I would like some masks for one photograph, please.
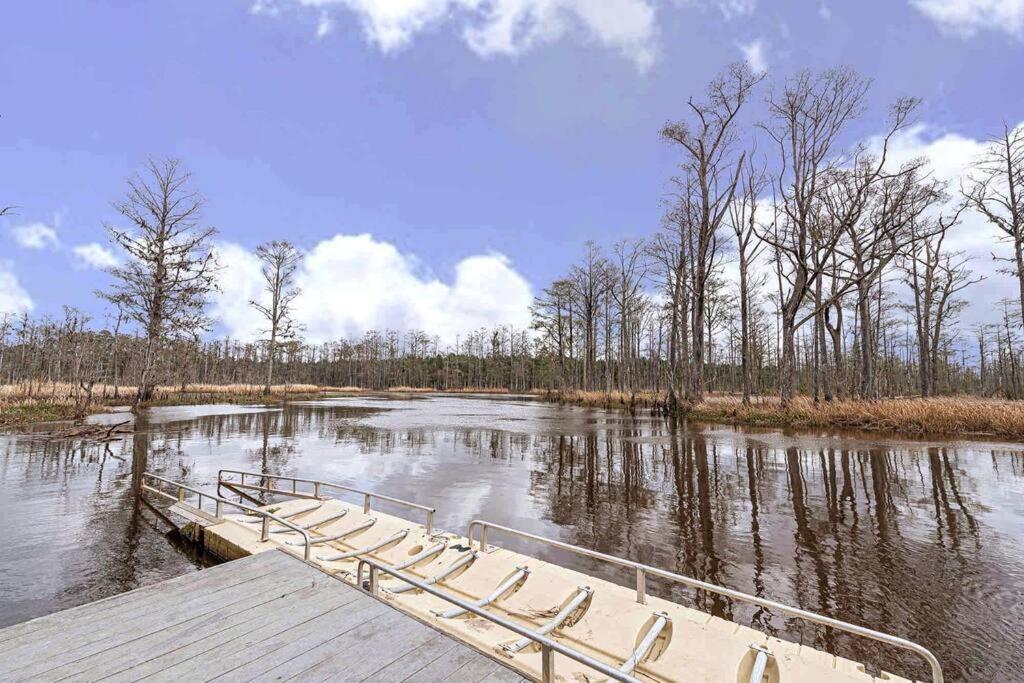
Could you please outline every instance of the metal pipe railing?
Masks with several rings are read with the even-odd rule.
[[[483,618],[520,636],[527,638],[541,646],[542,658],[542,683],[552,683],[555,679],[554,653],[558,653],[582,664],[614,680],[629,683],[640,683],[637,679],[621,672],[616,668],[569,647],[561,644],[543,635],[500,616],[486,611],[462,599],[444,592],[395,569],[388,565],[365,557],[358,563],[356,577],[358,587],[363,585],[363,566],[369,566],[369,593],[379,599],[379,592],[377,572],[383,572],[466,611]]]
[[[475,529],[480,528],[479,548],[482,553],[487,547],[487,531],[491,529],[524,539],[535,541],[584,556],[621,566],[635,569],[637,603],[646,604],[646,576],[651,575],[701,590],[712,592],[739,601],[755,605],[890,645],[913,652],[923,658],[930,666],[933,683],[944,683],[941,666],[936,656],[923,646],[908,640],[791,606],[699,580],[638,562],[610,555],[480,519],[476,519],[469,524],[467,538],[472,549]]]
[[[431,507],[362,489],[332,482],[247,471],[227,469],[221,469],[218,473],[218,491],[222,484],[241,488],[294,497],[321,498],[324,488],[334,489],[363,496],[363,513],[368,514],[371,509],[371,500],[375,499],[388,502],[426,513],[425,527],[428,535],[433,533],[433,520],[436,509]],[[255,477],[259,480],[267,480],[267,487],[246,483],[246,477]],[[273,484],[275,480],[291,483],[290,489],[274,489]],[[313,488],[311,493],[298,490],[298,483],[311,484]],[[239,480],[226,479],[224,475],[239,475]]]
[[[311,555],[311,545],[309,531],[283,518],[261,509],[208,493],[182,483],[173,481],[149,472],[143,472],[143,478],[142,489],[153,493],[175,502],[184,502],[186,493],[191,493],[198,496],[197,509],[202,510],[203,498],[215,501],[215,517],[219,519],[223,518],[223,506],[227,505],[262,517],[260,542],[266,542],[270,540],[270,531],[269,526],[272,521],[300,534],[304,540],[304,559],[309,562]],[[174,487],[176,490],[174,495],[144,483],[147,477],[154,480]]]

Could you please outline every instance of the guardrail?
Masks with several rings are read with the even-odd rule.
[[[541,646],[542,658],[542,683],[552,683],[555,679],[555,667],[554,654],[559,653],[597,671],[613,680],[628,683],[639,683],[638,679],[626,674],[611,666],[498,615],[490,613],[466,601],[439,590],[386,564],[367,558],[362,558],[357,566],[356,578],[358,586],[363,587],[363,568],[369,566],[369,593],[379,599],[378,572],[383,572],[475,615],[488,620],[522,637],[527,638]]]
[[[911,641],[822,615],[727,588],[630,560],[609,555],[596,551],[483,520],[476,519],[469,524],[467,538],[472,549],[475,529],[480,529],[479,550],[485,551],[489,529],[503,532],[513,536],[542,543],[564,550],[619,566],[633,568],[636,573],[636,594],[638,603],[647,604],[646,577],[650,575],[772,610],[910,651],[921,657],[930,665],[933,683],[944,683],[940,662],[928,649]]]
[[[215,500],[215,508],[214,517],[223,519],[223,506],[227,505],[262,517],[261,532],[261,542],[266,542],[270,540],[270,531],[269,526],[272,521],[300,534],[304,540],[304,559],[309,561],[311,556],[311,539],[308,531],[289,521],[264,510],[202,491],[193,487],[173,481],[149,472],[143,472],[141,488],[145,490],[175,502],[185,502],[187,492],[198,496],[196,508],[202,511],[203,499]],[[174,487],[175,495],[145,483],[146,478]]]
[[[222,469],[218,471],[218,492],[222,484],[247,490],[301,498],[322,498],[323,489],[333,489],[363,496],[363,514],[370,513],[372,499],[385,501],[412,509],[418,510],[426,513],[425,527],[428,535],[433,534],[433,519],[436,508],[419,504],[366,490],[331,482],[240,470]],[[267,480],[266,486],[246,483],[246,477],[254,477],[259,481]],[[290,482],[290,488],[274,488],[274,481]],[[308,484],[313,486],[311,491],[300,491],[297,484]],[[239,480],[227,479],[224,475],[239,475]]]

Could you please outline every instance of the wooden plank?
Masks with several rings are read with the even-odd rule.
[[[446,635],[283,551],[271,551],[11,627],[0,631],[0,680],[133,681],[154,676],[158,680],[215,679],[238,681],[298,678],[305,680],[345,679],[382,682],[460,680],[524,680],[512,671]]]
[[[0,663],[0,674],[16,672],[17,677],[30,676],[75,661],[110,648],[117,643],[135,639],[178,623],[198,620],[224,606],[249,600],[255,595],[278,593],[311,581],[309,575],[286,575],[276,572],[268,575],[259,575],[247,581],[213,591],[181,596],[140,612],[129,618],[92,624],[72,624],[55,637],[38,640],[16,650],[14,662]],[[36,662],[28,667],[19,666],[26,658]],[[14,663],[18,668],[10,669],[8,663]]]
[[[455,683],[472,683],[482,681],[523,681],[522,676],[481,655],[466,662],[462,667],[443,678],[433,680],[448,681]]]
[[[484,658],[482,654],[458,642],[458,647],[444,656],[439,657],[429,662],[423,662],[423,666],[418,670],[411,673],[403,680],[416,683],[423,681],[441,681],[446,679],[472,660]],[[513,680],[519,680],[518,675]]]
[[[407,680],[435,661],[449,659],[459,648],[459,643],[439,633],[435,637],[416,648],[403,654],[397,659],[380,669],[367,676],[362,680],[377,683],[399,683]],[[429,680],[417,676],[415,680]],[[480,656],[473,652],[473,656]]]
[[[333,640],[299,658],[294,662],[313,661],[312,665],[292,674],[291,678],[304,681],[319,681],[343,679],[358,681],[387,666],[411,651],[437,637],[439,633],[401,613],[389,613],[360,625],[344,636]],[[280,676],[279,669],[267,673]],[[375,643],[376,646],[367,647],[368,642]]]
[[[68,675],[68,680],[95,680],[129,670],[135,675],[143,664],[158,658],[165,658],[158,668],[167,664],[166,656],[175,653],[184,657],[188,651],[199,656],[233,639],[239,638],[269,621],[282,624],[285,629],[296,620],[308,618],[308,612],[315,608],[325,611],[345,604],[358,596],[342,592],[324,590],[325,584],[336,580],[325,576],[310,585],[306,582],[296,589],[286,592],[276,590],[245,602],[229,605],[206,616],[197,624],[192,620],[169,627],[143,637],[124,642],[109,649],[48,672],[47,675],[61,676]]]
[[[109,674],[105,681],[132,681],[157,674],[162,678],[185,679],[207,679],[236,667],[239,662],[234,663],[224,654],[243,649],[273,635],[294,633],[301,625],[328,615],[349,609],[354,597],[343,591],[331,591],[326,595],[319,593],[314,601],[308,601],[298,610],[294,604],[280,604],[276,601],[266,606],[265,615],[262,608],[246,612],[244,616],[253,618],[251,623],[241,623],[187,644],[170,648],[165,652]]]
[[[145,607],[144,603],[159,601],[161,596],[175,595],[229,585],[252,579],[255,565],[268,573],[288,566],[289,558],[280,552],[267,552],[178,577],[58,612],[8,627],[0,631],[0,655],[13,644],[16,639],[48,629],[55,632],[62,632],[64,625],[73,622],[77,624],[101,620],[116,619],[137,609]]]
[[[396,611],[389,607],[371,599],[351,604],[346,610],[337,610],[291,631],[236,652],[226,658],[226,662],[235,665],[230,668],[224,668],[221,660],[214,664],[215,680],[256,680],[277,667],[283,667],[296,658],[374,618]],[[207,669],[206,662],[198,662],[197,671],[201,672]],[[371,648],[380,644],[366,644]]]

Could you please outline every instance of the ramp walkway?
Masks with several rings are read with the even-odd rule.
[[[0,681],[123,681],[202,680],[233,681],[292,680],[396,681],[524,681],[519,674],[431,627],[280,549],[258,554],[0,630]]]

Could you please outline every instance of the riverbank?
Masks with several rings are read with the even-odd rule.
[[[76,391],[74,385],[66,383],[34,383],[14,385],[0,385],[0,429],[8,430],[24,428],[37,423],[80,420],[91,414],[101,413],[116,407],[130,406],[137,390],[136,386],[95,385],[88,399],[83,391]],[[430,388],[399,386],[390,387],[385,391],[364,389],[353,386],[323,386],[300,384],[273,385],[269,395],[264,395],[262,385],[240,384],[194,384],[182,386],[158,386],[153,397],[145,406],[168,406],[210,404],[273,404],[286,400],[314,400],[329,395],[376,394],[420,394],[443,393],[468,394],[509,394],[508,390],[503,388],[467,387],[441,391]]]
[[[0,429],[20,429],[35,423],[80,420],[91,414],[101,413],[116,407],[130,406],[136,392],[135,386],[94,386],[90,397],[76,391],[73,385],[61,383],[48,383],[32,385],[0,385]],[[223,385],[203,384],[205,385],[161,386],[156,388],[154,398],[146,403],[147,406],[163,406],[209,404],[271,404],[286,400],[310,400],[322,397],[325,393],[342,394],[360,392],[357,387],[322,387],[298,384],[272,386],[270,395],[264,395],[261,385],[235,384]]]
[[[1024,402],[970,397],[898,398],[873,401],[851,400],[815,403],[808,397],[799,397],[784,407],[777,397],[756,397],[750,406],[744,406],[739,396],[714,394],[698,404],[681,404],[686,416],[695,420],[762,427],[857,429],[878,432],[953,436],[983,436],[1024,440]],[[591,407],[665,410],[669,399],[664,392],[595,392],[568,391],[539,393],[544,400]]]

